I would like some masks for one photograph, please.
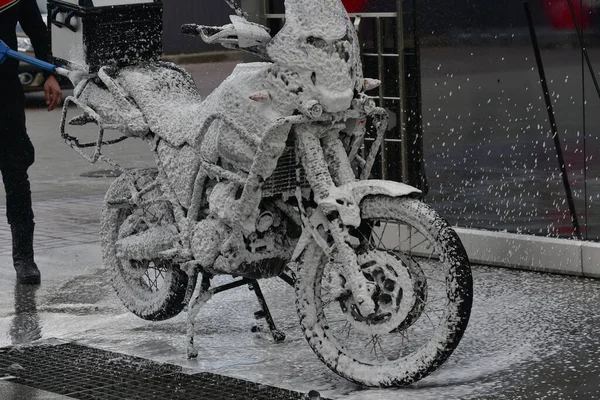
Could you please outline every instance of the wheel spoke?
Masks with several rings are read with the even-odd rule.
[[[431,319],[428,312],[424,311],[424,314],[428,320],[431,324],[433,329],[435,329],[436,325],[434,323]]]
[[[346,321],[342,329],[342,333],[345,332],[346,332],[346,338],[348,338],[349,337],[351,332],[352,326],[348,321]]]
[[[400,352],[400,356],[401,358],[404,354],[405,344],[405,339],[404,335],[401,334],[401,341]]]
[[[379,347],[382,351],[383,354],[383,349],[379,341],[379,335],[372,335],[372,336],[371,340],[364,346],[366,347],[370,346],[371,348],[370,353],[374,354],[375,358],[379,358],[377,354],[377,347]]]
[[[424,243],[428,241],[428,239],[426,238],[424,239],[418,243],[414,245],[411,245],[408,251],[412,254],[412,251],[420,246]],[[426,246],[427,249],[431,248],[432,245],[431,244],[428,246]],[[435,253],[435,248],[434,251]]]
[[[380,237],[378,238],[379,240],[377,247],[377,248],[381,248],[382,242],[385,235],[386,227],[387,229],[388,222],[386,221],[383,228],[382,228]]]
[[[363,244],[368,244],[369,248],[371,248],[370,239],[366,237],[365,236],[361,231],[357,229],[357,230],[354,231],[357,232],[360,236],[360,238],[358,238],[362,245]]]
[[[397,246],[390,250],[395,250],[397,249],[401,251],[402,249],[402,245],[406,243],[406,242],[410,242],[411,238],[412,240],[412,236],[411,232],[412,228],[413,227],[409,226],[409,233],[407,238],[403,240],[400,240],[400,235],[399,238],[399,242]],[[400,231],[401,226],[399,224],[398,228]],[[410,249],[410,244],[409,247]]]
[[[408,349],[406,350],[410,351],[411,344],[408,335],[408,330],[398,330],[402,338],[402,349],[403,351],[404,349],[404,343],[406,343],[408,347]],[[404,352],[402,351],[402,355]]]
[[[432,276],[425,275],[425,277],[428,281],[429,280],[441,283],[445,285],[446,282],[441,280],[441,279],[430,277]]]
[[[138,271],[140,284],[148,290],[153,291],[160,291],[163,283],[166,279],[168,270],[167,266],[159,264],[153,261],[143,260],[145,261],[131,261],[133,267],[134,267],[133,271]]]
[[[376,248],[374,241],[374,238],[377,238],[377,236],[375,232],[375,226],[372,224],[374,223],[368,223],[370,232],[369,239],[370,248]]]
[[[153,217],[154,221],[158,221],[158,217],[153,213],[150,210],[151,203],[147,203],[142,207],[142,211],[144,215],[147,214],[151,215]]]
[[[408,254],[411,255],[412,255],[412,249],[414,248],[412,245],[412,237],[413,239],[412,230],[413,228],[410,224],[409,226],[409,232],[408,236],[409,242],[409,247]]]
[[[335,298],[330,298],[322,302],[322,304],[324,308],[328,306],[334,302],[335,300]]]

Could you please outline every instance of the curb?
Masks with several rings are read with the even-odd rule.
[[[501,232],[459,228],[454,227],[455,231],[458,233],[472,263],[533,271],[554,273],[593,278],[600,278],[600,243],[576,240],[551,238]]]

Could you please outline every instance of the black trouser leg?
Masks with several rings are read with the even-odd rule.
[[[34,161],[34,150],[26,131],[24,110],[15,110],[9,115],[0,116],[0,169],[6,193],[7,220],[11,227],[13,250],[13,261],[17,274],[18,281],[22,283],[35,284],[40,282],[40,273],[34,261],[33,243],[34,229],[34,215],[32,209],[31,193],[27,170]]]
[[[6,214],[9,225],[32,225],[34,221],[34,216],[32,206],[30,183],[28,177],[27,170],[20,168],[16,169],[10,168],[1,168],[2,176],[6,193]]]

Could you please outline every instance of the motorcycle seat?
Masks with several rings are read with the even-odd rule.
[[[116,80],[132,98],[143,113],[152,132],[173,145],[179,147],[185,144],[194,142],[196,137],[199,133],[203,120],[202,113],[200,112],[202,100],[191,75],[177,67],[166,64],[151,65],[140,65],[123,68],[119,73]]]

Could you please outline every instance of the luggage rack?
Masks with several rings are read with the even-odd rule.
[[[102,146],[111,145],[124,141],[130,137],[140,136],[140,132],[131,132],[118,138],[110,140],[104,140],[104,134],[105,130],[115,130],[123,132],[131,131],[123,124],[106,123],[98,113],[78,98],[92,79],[99,78],[113,96],[120,109],[132,109],[136,107],[126,96],[126,91],[108,74],[112,67],[101,67],[97,74],[91,75],[79,82],[73,91],[73,95],[66,98],[63,106],[60,127],[61,138],[82,157],[91,164],[95,164],[99,160],[123,172],[126,170],[115,161],[102,154]],[[95,123],[98,127],[98,136],[96,141],[81,143],[77,137],[70,135],[66,132],[66,124],[80,126]],[[74,105],[84,112],[74,117],[67,122],[68,109],[70,105]],[[90,154],[86,153],[83,149],[94,147],[94,151]],[[147,125],[141,129],[142,134],[150,131]]]
[[[94,74],[82,74],[86,77],[78,82],[73,91],[73,95],[66,98],[63,106],[60,127],[61,138],[82,157],[91,164],[101,161],[124,173],[125,169],[115,161],[102,154],[102,147],[119,143],[131,137],[141,138],[152,132],[141,111],[128,95],[126,91],[112,76],[118,71],[114,66],[103,66]],[[121,110],[128,110],[142,121],[139,126],[133,125],[129,126],[117,123],[107,123],[98,113],[79,98],[89,84],[97,80],[101,82],[113,97],[117,107]],[[81,143],[77,137],[70,135],[66,132],[66,125],[82,126],[94,122],[98,127],[98,136],[96,141]],[[113,140],[104,140],[104,130],[113,130],[125,133],[125,134]],[[176,70],[185,74],[188,74],[183,68],[168,62],[160,61],[155,64]],[[68,107],[74,105],[83,112],[67,121]],[[91,154],[82,149],[95,148]]]
[[[99,160],[123,172],[125,169],[116,162],[102,154],[102,146],[115,144],[124,141],[129,136],[122,136],[116,139],[104,141],[104,133],[105,129],[118,129],[118,127],[111,125],[105,125],[100,122],[100,117],[90,108],[80,102],[72,96],[68,96],[65,100],[63,108],[63,114],[61,122],[61,136],[65,143],[79,153],[83,158],[91,164],[95,164]],[[66,133],[65,129],[67,109],[70,104],[74,104],[83,109],[86,114],[80,115],[69,121],[69,125],[83,125],[94,121],[98,126],[99,130],[98,135],[98,141],[92,142],[80,143],[79,139]],[[90,156],[82,149],[94,147],[94,152]],[[88,120],[88,116],[92,118]]]
[[[106,145],[112,145],[126,140],[129,136],[122,136],[116,139],[104,141],[104,133],[105,129],[118,129],[111,125],[105,125],[99,122],[100,118],[92,109],[86,106],[70,95],[64,102],[63,115],[61,122],[61,136],[65,143],[75,150],[87,161],[91,164],[95,164],[99,160],[104,162],[122,171],[125,169],[113,160],[107,157],[102,154],[102,147]],[[74,104],[81,108],[94,119],[87,120],[87,115],[83,114],[73,119],[68,123],[71,125],[83,125],[92,122],[96,122],[99,128],[97,141],[93,142],[80,143],[78,138],[70,135],[65,132],[65,124],[67,109],[70,104]],[[83,151],[84,148],[94,147],[94,152],[90,155]]]

